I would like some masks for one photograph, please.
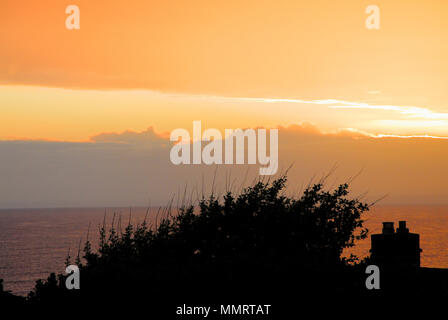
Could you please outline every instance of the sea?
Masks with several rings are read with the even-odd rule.
[[[63,273],[65,269],[65,261],[68,255],[74,260],[78,254],[82,255],[82,249],[87,238],[91,241],[94,248],[98,241],[99,228],[104,224],[109,228],[113,221],[115,226],[120,226],[123,230],[129,222],[134,224],[142,222],[145,218],[148,223],[155,223],[168,214],[165,210],[154,208],[53,208],[49,209],[0,209],[0,278],[4,280],[4,289],[18,295],[27,295],[34,286],[37,279],[46,279],[51,272]],[[448,268],[448,206],[404,206],[376,206],[364,215],[365,223],[371,234],[380,233],[383,221],[393,221],[397,227],[399,221],[407,221],[407,226],[411,232],[420,234],[420,245],[423,250],[421,257],[421,265],[425,267]],[[370,243],[370,236],[366,239],[357,242],[355,246],[345,251],[343,255],[355,254],[361,258],[369,255]]]

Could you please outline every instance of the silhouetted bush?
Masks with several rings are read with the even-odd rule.
[[[20,306],[24,304],[25,300],[23,297],[12,295],[9,291],[5,291],[3,285],[3,279],[0,279],[0,312],[6,307],[12,307],[14,308]]]
[[[359,285],[359,281],[345,282],[354,269],[341,255],[344,249],[353,245],[355,240],[365,238],[368,230],[363,227],[362,213],[369,209],[368,205],[356,199],[348,199],[348,185],[344,184],[331,191],[325,191],[322,184],[316,184],[306,189],[300,198],[294,199],[282,194],[287,179],[283,177],[270,183],[259,182],[236,195],[229,192],[221,200],[212,195],[200,202],[198,207],[191,206],[180,208],[174,216],[165,217],[157,226],[150,226],[146,221],[136,226],[129,224],[122,233],[114,225],[107,231],[104,224],[100,230],[99,249],[93,252],[89,241],[85,244],[83,261],[77,261],[81,271],[81,290],[65,290],[65,276],[52,274],[46,281],[39,281],[27,299],[32,303],[52,303],[64,300],[86,302],[90,300],[97,301],[152,299],[158,303],[162,300],[199,296],[224,295],[231,290],[235,295],[256,294],[273,293],[272,288],[285,283],[301,285],[296,289],[311,291],[334,290],[344,290],[349,282],[351,289]]]

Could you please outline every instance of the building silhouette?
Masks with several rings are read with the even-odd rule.
[[[371,235],[371,259],[373,263],[384,268],[397,269],[404,269],[420,268],[420,254],[421,252],[419,234],[410,233],[408,228],[406,226],[406,221],[399,221],[399,226],[395,231],[393,222],[383,222],[382,234],[375,234]]]

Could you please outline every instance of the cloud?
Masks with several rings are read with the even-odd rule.
[[[168,147],[169,143],[167,140],[168,138],[168,134],[156,133],[154,127],[150,127],[146,130],[141,132],[127,131],[120,133],[116,133],[112,132],[108,133],[102,133],[92,136],[90,140],[97,143],[114,143],[136,145],[142,145],[149,146],[153,148],[164,148]]]
[[[164,205],[181,189],[188,187],[188,194],[195,199],[204,190],[210,190],[217,169],[215,188],[223,190],[227,180],[235,180],[234,185],[239,186],[258,177],[259,165],[224,165],[220,166],[192,165],[174,165],[169,161],[170,142],[150,128],[142,132],[105,133],[93,137],[91,142],[11,141],[0,141],[0,152],[2,159],[0,166],[0,208],[17,207],[117,206],[146,206],[150,200],[152,205]],[[334,165],[338,166],[335,176],[331,178],[330,185],[339,182],[344,182],[363,169],[363,173],[352,186],[356,195],[368,190],[370,199],[375,199],[389,193],[388,201],[392,203],[444,203],[448,197],[448,192],[445,187],[448,176],[446,165],[448,161],[448,141],[426,137],[378,137],[354,130],[343,130],[338,133],[324,134],[313,124],[304,124],[279,128],[279,173],[294,164],[289,173],[289,191],[293,192],[305,185],[315,176],[325,175]]]
[[[236,102],[275,103],[298,104],[310,104],[326,106],[331,109],[361,109],[373,111],[388,111],[405,116],[408,118],[422,119],[439,120],[448,120],[448,113],[444,112],[435,112],[427,108],[412,106],[386,105],[378,105],[361,102],[342,100],[330,98],[326,99],[302,100],[304,99],[284,98],[260,97],[230,97],[206,95],[191,95],[187,96],[182,96],[185,98],[209,100],[224,102]],[[368,94],[377,94],[381,91],[372,91]]]
[[[409,139],[435,139],[448,140],[448,137],[441,136],[425,135],[404,135],[382,134],[374,134],[363,131],[353,128],[344,128],[346,129],[341,129],[337,134],[341,136],[347,135],[348,136],[355,138],[368,138],[383,139],[388,138]]]
[[[221,100],[238,101],[250,101],[254,102],[275,103],[281,102],[282,103],[314,104],[321,105],[328,105],[329,108],[334,109],[361,109],[374,110],[393,111],[410,117],[417,118],[441,120],[448,119],[448,113],[435,112],[427,108],[411,106],[383,105],[374,105],[366,103],[341,100],[335,99],[307,100],[283,98],[226,98],[220,97]],[[368,93],[375,94],[379,93],[379,91],[370,92]]]
[[[425,108],[410,106],[381,105],[370,105],[366,103],[346,102],[342,102],[342,105],[332,105],[328,108],[337,109],[359,109],[378,110],[391,111],[396,112],[400,114],[414,118],[430,119],[439,120],[443,120],[448,119],[448,113],[433,112],[432,110]]]

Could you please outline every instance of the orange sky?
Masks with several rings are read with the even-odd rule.
[[[448,3],[442,0],[418,1],[375,1],[381,11],[381,30],[367,30],[364,25],[368,1],[151,1],[4,1],[0,5],[0,102],[3,122],[0,128],[0,139],[23,138],[80,141],[100,132],[147,129],[151,125],[160,131],[189,126],[194,118],[216,127],[230,127],[260,125],[269,126],[292,124],[310,121],[325,131],[351,128],[375,134],[427,135],[448,136],[447,98],[448,68]],[[77,4],[81,12],[81,30],[66,30],[65,25],[65,7],[70,4]],[[351,108],[337,108],[328,113],[329,105],[286,101],[264,102],[268,97],[308,101],[334,99],[351,103]],[[421,108],[414,112],[407,112],[413,107]]]
[[[67,205],[104,204],[112,197],[123,197],[121,204],[141,203],[149,190],[160,193],[159,200],[184,176],[186,181],[199,175],[195,168],[172,168],[165,153],[167,132],[179,127],[191,130],[192,120],[202,120],[203,128],[274,127],[282,126],[287,134],[295,128],[313,128],[279,142],[283,166],[297,160],[299,173],[297,182],[340,162],[343,174],[349,176],[362,168],[367,172],[358,191],[371,187],[375,195],[391,191],[391,201],[440,203],[447,199],[445,166],[448,156],[448,3],[444,0],[339,0],[183,1],[1,0],[0,5],[0,153],[5,160],[0,167],[3,180],[0,184],[0,207],[40,206],[57,205]],[[122,136],[135,136],[142,140],[149,139],[164,150],[151,154],[146,148],[135,156],[132,141],[128,147],[101,144]],[[80,7],[80,30],[67,30],[65,8],[73,3]],[[373,4],[380,8],[380,30],[369,30],[365,27],[366,7]],[[150,170],[151,175],[167,181],[163,188],[158,184],[149,185],[142,180]],[[119,188],[112,181],[116,175],[125,181],[132,169],[131,178]],[[97,193],[103,183],[115,189]],[[59,187],[72,181],[65,194]],[[27,181],[22,180],[22,172],[27,172]],[[48,143],[35,140],[51,140],[59,143]],[[93,142],[84,144],[67,142]],[[33,140],[28,142],[10,140]]]

